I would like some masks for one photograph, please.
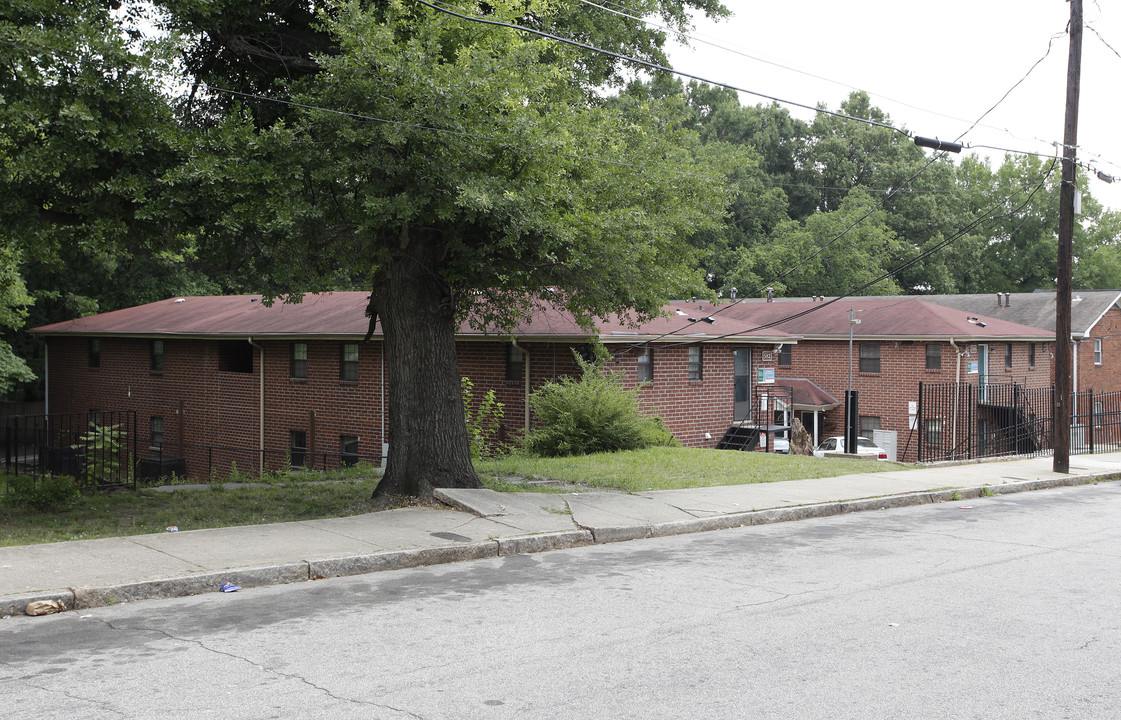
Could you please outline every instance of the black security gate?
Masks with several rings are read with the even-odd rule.
[[[48,473],[73,476],[82,487],[103,488],[136,485],[132,466],[136,457],[136,413],[132,411],[96,411],[85,413],[4,416],[0,418],[3,428],[3,466],[0,470],[7,473],[37,476]]]
[[[980,387],[963,383],[920,383],[917,415],[911,431],[908,446],[914,441],[918,461],[925,462],[1017,455],[1030,457],[1052,451],[1052,412],[1054,405],[1054,388],[1026,388],[1016,383]]]

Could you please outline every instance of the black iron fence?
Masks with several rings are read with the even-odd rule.
[[[1016,383],[980,387],[963,383],[920,383],[916,415],[903,456],[914,451],[913,459],[923,462],[1006,456],[1035,456],[1053,452],[1054,388],[1026,388]],[[1121,392],[1097,392],[1092,390],[1072,394],[1071,454],[1083,454],[1121,449]]]
[[[149,448],[137,461],[137,478],[143,484],[150,484],[170,478],[189,479],[201,482],[253,479],[263,474],[304,470],[313,471],[337,471],[361,463],[384,465],[384,458],[379,455],[365,455],[354,452],[323,452],[306,449],[286,450],[266,450],[236,447],[186,443],[164,442],[157,448]]]
[[[131,463],[136,456],[137,419],[134,411],[102,411],[98,412],[39,415],[16,415],[0,417],[3,430],[3,471],[10,474],[42,475],[47,473],[73,476],[81,487],[104,488],[136,485]]]
[[[356,447],[350,446],[335,452],[322,452],[311,449],[267,450],[229,446],[166,442],[153,447],[148,441],[138,442],[137,417],[135,411],[102,411],[86,413],[8,416],[0,417],[3,473],[38,477],[47,474],[73,476],[81,488],[107,489],[114,487],[161,483],[173,479],[201,482],[254,479],[264,474],[291,471],[337,471],[359,463],[384,464],[384,457],[359,454]]]

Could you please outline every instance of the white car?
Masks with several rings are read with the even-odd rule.
[[[824,457],[826,453],[844,453],[845,438],[843,436],[829,437],[822,442],[813,451],[814,456],[819,457]],[[877,455],[877,459],[881,461],[887,461],[887,452],[874,444],[870,439],[863,437],[857,437],[857,455]]]

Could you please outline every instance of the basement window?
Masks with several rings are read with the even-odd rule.
[[[358,462],[359,456],[359,440],[358,436],[348,435],[340,435],[340,462],[342,466],[347,467],[353,466]]]
[[[290,430],[290,465],[293,467],[302,467],[306,465],[308,447],[307,438],[307,432],[299,430]]]

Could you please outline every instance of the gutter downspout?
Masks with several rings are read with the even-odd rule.
[[[512,345],[522,353],[525,359],[524,368],[524,387],[523,391],[524,399],[524,434],[527,435],[530,431],[530,404],[529,400],[530,392],[530,384],[531,368],[530,353],[523,347],[519,345],[516,337],[512,337]]]
[[[257,348],[260,352],[259,399],[259,473],[263,474],[265,470],[264,411],[265,398],[264,400],[265,357],[264,348],[254,342],[250,335],[246,340],[252,347]]]

